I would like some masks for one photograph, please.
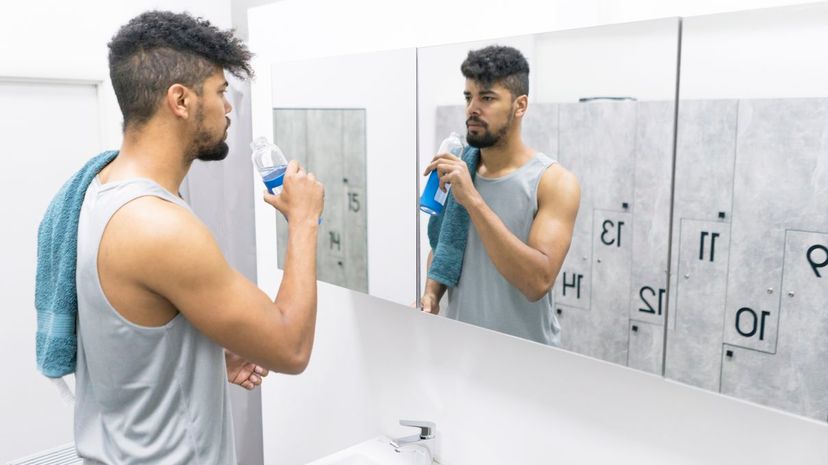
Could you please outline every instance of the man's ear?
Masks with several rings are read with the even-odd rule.
[[[180,84],[174,84],[168,88],[165,98],[165,104],[172,114],[177,117],[187,119],[192,111],[194,101],[192,91],[185,86]]]
[[[521,117],[525,115],[528,105],[528,95],[522,95],[516,98],[514,103],[515,107],[515,117]]]

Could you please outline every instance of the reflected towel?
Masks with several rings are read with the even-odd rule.
[[[449,287],[454,287],[459,282],[467,239],[470,219],[467,210],[455,201],[451,192],[447,197],[445,207],[439,215],[431,216],[428,225],[428,236],[433,254],[431,266],[428,271],[428,277]],[[474,182],[480,154],[479,149],[468,146],[461,157],[468,167],[472,180]]]
[[[77,260],[77,239],[79,216],[87,188],[98,173],[117,156],[118,151],[107,151],[91,159],[64,184],[52,200],[38,228],[37,263],[35,298],[35,305],[37,313],[36,356],[37,369],[47,377],[56,378],[75,372],[77,352],[76,326],[77,306],[76,272]]]

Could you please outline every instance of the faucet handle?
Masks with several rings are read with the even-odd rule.
[[[434,439],[436,432],[436,423],[428,421],[408,420],[400,420],[400,425],[404,426],[420,428],[420,439]]]

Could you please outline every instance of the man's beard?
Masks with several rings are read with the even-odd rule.
[[[482,124],[483,134],[473,134],[467,130],[467,134],[466,139],[469,145],[479,149],[491,147],[497,145],[504,138],[511,126],[514,115],[510,115],[509,121],[499,130],[496,132],[489,131],[488,124],[474,117],[469,118],[466,123],[467,124],[472,121]]]
[[[229,145],[223,140],[216,143],[210,143],[210,134],[203,128],[203,114],[199,108],[196,118],[197,124],[196,136],[193,145],[192,151],[194,154],[193,158],[202,161],[220,161],[225,159],[229,153]],[[229,129],[230,123],[230,119],[226,117],[227,123],[225,130]]]
[[[225,159],[229,153],[229,147],[226,142],[222,141],[217,144],[209,147],[204,147],[198,150],[195,157],[197,160],[206,161],[220,161]]]

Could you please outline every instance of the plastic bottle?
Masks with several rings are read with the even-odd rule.
[[[252,152],[252,160],[254,165],[262,177],[264,183],[271,194],[278,195],[282,189],[284,174],[286,170],[288,162],[285,156],[279,147],[271,143],[264,137],[259,137],[252,141],[250,145]]]
[[[439,174],[436,169],[431,172],[420,200],[420,210],[431,215],[437,215],[441,213],[451,186],[447,183],[445,192],[439,189]],[[459,157],[461,156],[465,148],[465,141],[463,137],[456,132],[452,132],[449,136],[442,141],[438,150],[438,154],[449,153]]]

